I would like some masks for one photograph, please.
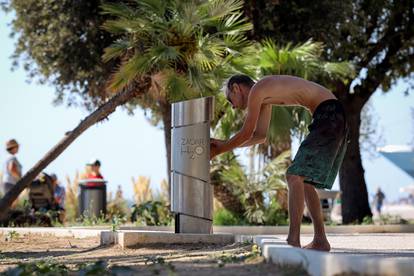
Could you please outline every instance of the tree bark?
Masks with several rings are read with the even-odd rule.
[[[243,217],[245,212],[245,209],[243,205],[238,197],[232,194],[232,192],[225,187],[222,183],[218,183],[218,184],[213,185],[214,189],[214,196],[223,206],[225,208],[229,211],[238,216]]]
[[[171,185],[170,181],[171,167],[171,106],[172,105],[167,102],[161,102],[160,104],[164,129],[164,135],[166,152],[167,162],[167,174],[168,184],[169,198],[171,195]]]
[[[359,96],[355,96],[353,100],[347,99],[351,102],[345,102],[344,105],[347,116],[349,130],[349,134],[348,138],[349,142],[342,166],[339,173],[341,194],[342,216],[344,224],[347,224],[357,222],[361,223],[366,216],[373,216],[370,208],[366,184],[364,176],[364,170],[362,165],[359,141],[361,119],[360,117],[362,108],[365,102],[361,99],[355,99]]]
[[[124,104],[133,98],[144,93],[149,89],[151,82],[149,77],[144,77],[139,83],[135,83],[114,96],[91,114],[81,121],[79,125],[71,131],[66,133],[64,138],[57,144],[23,176],[5,196],[0,201],[0,222],[7,218],[8,211],[12,203],[26,187],[28,187],[35,177],[53,161],[78,137],[86,130],[97,122],[101,121],[116,110],[117,107]]]

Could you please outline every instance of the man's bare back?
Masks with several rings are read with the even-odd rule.
[[[252,89],[260,92],[264,98],[262,104],[287,105],[300,105],[306,107],[313,114],[317,106],[323,101],[336,98],[329,90],[313,82],[302,79],[297,77],[285,75],[275,75],[271,76],[268,76],[262,79],[255,84]],[[254,89],[259,87],[261,89]]]

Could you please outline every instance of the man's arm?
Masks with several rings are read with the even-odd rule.
[[[271,118],[272,110],[272,105],[268,104],[264,105],[262,105],[261,108],[259,117],[258,121],[256,125],[256,128],[251,138],[240,146],[241,147],[245,147],[257,144],[261,144],[265,142],[267,138],[267,134]]]
[[[243,144],[247,141],[252,137],[258,121],[260,114],[261,107],[263,99],[259,90],[252,88],[253,89],[250,93],[247,106],[247,114],[243,126],[240,131],[222,145],[219,153],[226,152],[238,147]]]

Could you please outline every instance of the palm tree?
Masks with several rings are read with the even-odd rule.
[[[168,161],[170,152],[170,101],[186,99],[214,94],[219,90],[221,80],[229,74],[228,63],[234,57],[240,54],[242,48],[250,44],[243,34],[252,27],[244,18],[241,11],[243,4],[242,0],[201,0],[197,1],[163,0],[139,0],[126,3],[106,4],[102,6],[103,12],[114,18],[106,22],[103,28],[115,35],[118,39],[106,49],[103,57],[105,61],[114,61],[119,63],[108,83],[108,89],[114,93],[112,97],[83,120],[71,131],[25,174],[22,178],[0,201],[0,220],[5,219],[11,204],[18,196],[42,170],[62,153],[72,142],[91,126],[103,120],[119,106],[126,104],[137,98],[141,98],[138,103],[153,109],[155,115],[161,117],[164,123]]]
[[[103,4],[103,11],[115,18],[106,22],[103,27],[120,38],[107,48],[103,57],[105,61],[120,60],[120,65],[114,73],[109,85],[113,89],[118,90],[123,88],[138,76],[145,74],[151,76],[152,84],[149,93],[133,102],[150,111],[154,125],[163,122],[169,174],[170,168],[170,148],[171,102],[216,94],[220,89],[223,79],[230,74],[229,64],[232,58],[240,54],[242,49],[250,44],[244,34],[253,27],[244,18],[242,13],[243,1],[238,0],[192,1],[166,0],[145,0],[134,1],[130,4]]]

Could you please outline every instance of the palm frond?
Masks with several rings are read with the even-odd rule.
[[[211,71],[220,61],[224,55],[225,49],[221,43],[217,39],[211,38],[207,35],[205,37],[198,39],[198,44],[197,51],[192,58],[191,63],[195,66],[206,72]]]
[[[137,2],[137,7],[145,14],[154,14],[158,17],[163,17],[166,15],[167,7],[174,3],[174,1],[164,0],[135,0],[136,4]]]
[[[242,34],[228,34],[223,36],[223,41],[226,48],[226,51],[232,55],[241,55],[243,50],[251,45],[251,41],[250,41]]]
[[[235,12],[229,16],[218,22],[217,27],[217,34],[226,34],[231,35],[238,34],[241,32],[248,31],[252,30],[253,26],[244,16],[242,12]]]
[[[323,51],[324,46],[323,43],[317,42],[313,42],[311,39],[302,44],[298,44],[297,46],[293,47],[289,45],[284,48],[284,51],[288,51],[292,53],[292,55],[298,57],[303,60],[309,60],[316,61],[320,58]]]
[[[127,61],[122,64],[121,65],[118,70],[114,73],[110,82],[110,88],[114,90],[119,90],[127,85],[138,76],[149,72],[151,68],[151,61],[149,57],[145,55],[142,55],[138,53],[131,58]]]
[[[200,11],[205,13],[205,15],[209,20],[218,19],[222,18],[229,15],[236,11],[238,11],[242,9],[244,4],[244,1],[238,0],[210,0],[200,7]]]
[[[198,8],[200,7],[193,1],[186,2],[182,1],[180,9],[179,8],[178,11],[183,22],[192,26],[200,25],[201,17]]]
[[[197,94],[193,89],[188,81],[185,77],[178,74],[172,73],[170,73],[167,77],[165,84],[165,88],[168,93],[168,100],[171,102],[175,102],[181,100],[187,100],[192,98]]]
[[[347,62],[327,62],[323,64],[323,70],[329,74],[332,78],[337,78],[342,80],[347,79],[353,79],[355,76],[355,69],[354,67],[351,63]]]
[[[143,32],[143,31],[147,25],[147,22],[146,22],[141,19],[135,19],[133,20],[121,18],[120,19],[112,20],[107,20],[102,26],[103,29],[111,33],[115,34],[132,33]]]
[[[268,138],[270,143],[277,143],[281,141],[284,141],[290,137],[291,133],[291,129],[295,127],[294,121],[292,117],[292,111],[293,107],[277,106],[272,107],[272,114],[268,132]]]
[[[157,64],[158,67],[162,67],[162,65],[167,65],[171,63],[178,62],[183,60],[183,55],[179,50],[177,47],[165,45],[166,44],[161,44],[151,48],[148,52],[147,56],[151,57],[151,63],[156,64]]]
[[[278,188],[286,186],[285,180],[284,182],[288,161],[291,156],[291,151],[287,150],[279,155],[274,159],[266,165],[261,173],[265,176],[266,190],[277,190]]]
[[[125,54],[129,50],[132,48],[130,42],[126,40],[120,39],[116,41],[113,44],[108,47],[104,49],[104,53],[102,57],[104,62],[106,62],[112,59],[120,57]]]
[[[248,179],[244,169],[238,162],[235,162],[225,170],[222,170],[221,174],[220,174],[222,181],[229,183],[231,183],[236,186],[241,187],[242,187],[248,184]]]
[[[122,18],[133,18],[136,14],[135,10],[131,8],[131,7],[124,3],[103,3],[101,6],[102,12],[100,13],[104,14],[108,14],[114,16],[116,16]]]

